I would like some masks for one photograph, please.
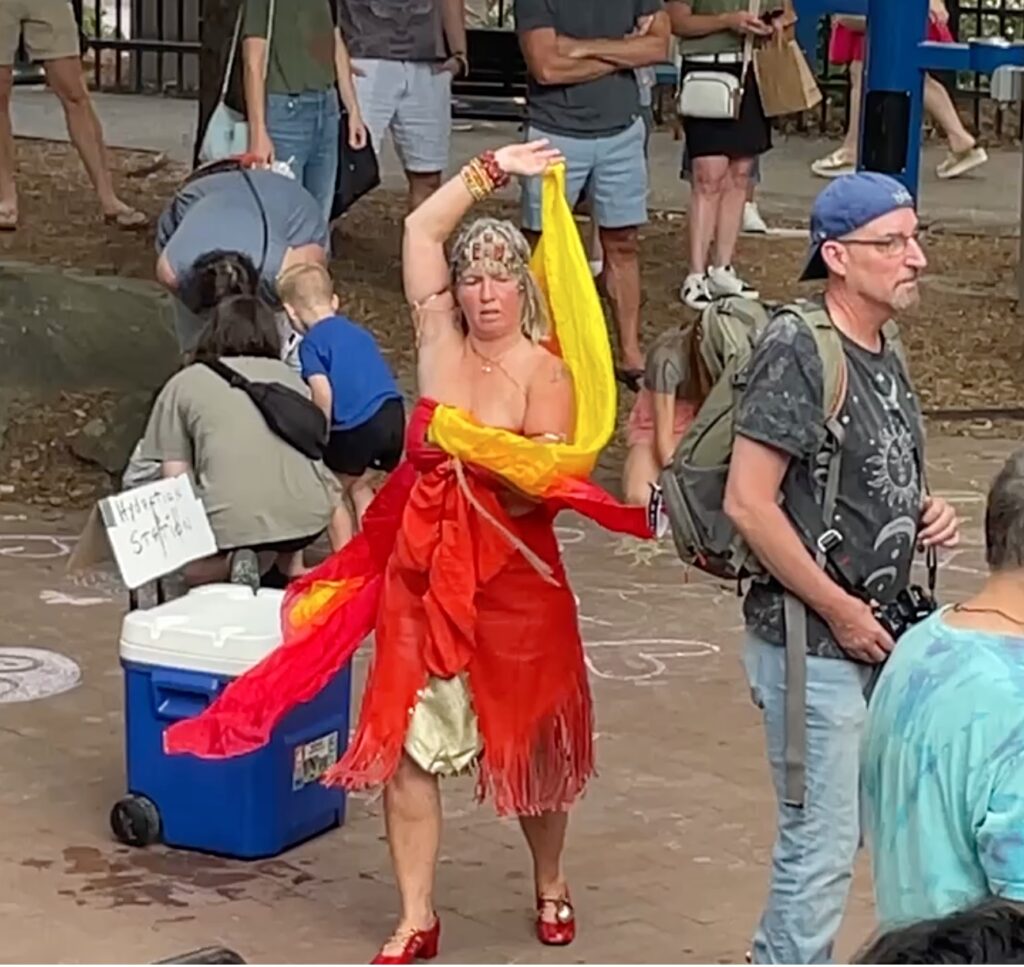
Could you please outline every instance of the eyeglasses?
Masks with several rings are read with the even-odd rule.
[[[875,247],[880,253],[887,257],[894,258],[903,256],[912,242],[921,247],[921,240],[925,230],[920,228],[913,233],[909,234],[894,233],[876,238],[845,238],[836,240],[839,244],[848,245],[867,245]]]

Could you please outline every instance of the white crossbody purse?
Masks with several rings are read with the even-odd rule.
[[[739,117],[747,75],[752,59],[753,35],[747,32],[744,37],[741,73],[739,77],[730,72],[711,69],[689,71],[682,80],[678,97],[678,113],[683,117],[722,120],[734,120]],[[748,11],[753,14],[759,13],[760,0],[749,0]]]

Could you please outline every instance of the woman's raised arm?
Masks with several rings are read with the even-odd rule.
[[[472,206],[506,182],[509,177],[541,175],[550,165],[562,161],[561,153],[549,147],[546,138],[535,142],[514,144],[480,156],[465,166],[459,174],[443,185],[406,218],[402,252],[403,280],[407,300],[415,307],[450,288],[450,276],[444,245]]]

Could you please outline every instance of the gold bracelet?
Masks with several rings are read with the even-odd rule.
[[[477,177],[470,165],[466,165],[461,171],[461,179],[474,200],[478,202],[484,199],[488,193]]]
[[[475,201],[480,201],[495,191],[495,184],[485,166],[478,158],[473,158],[462,170],[461,175],[463,180]]]

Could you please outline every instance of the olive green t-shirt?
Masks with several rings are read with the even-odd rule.
[[[703,37],[681,38],[679,48],[683,57],[694,54],[713,54],[743,51],[743,36],[733,30],[724,30]],[[689,0],[689,5],[693,14],[702,15],[714,15],[749,10],[749,0]]]
[[[266,91],[277,94],[298,94],[308,91],[324,91],[334,86],[336,78],[334,63],[335,44],[334,25],[329,0],[275,0],[274,28],[271,36]],[[266,37],[270,0],[245,0],[245,14],[242,29],[242,38]]]

